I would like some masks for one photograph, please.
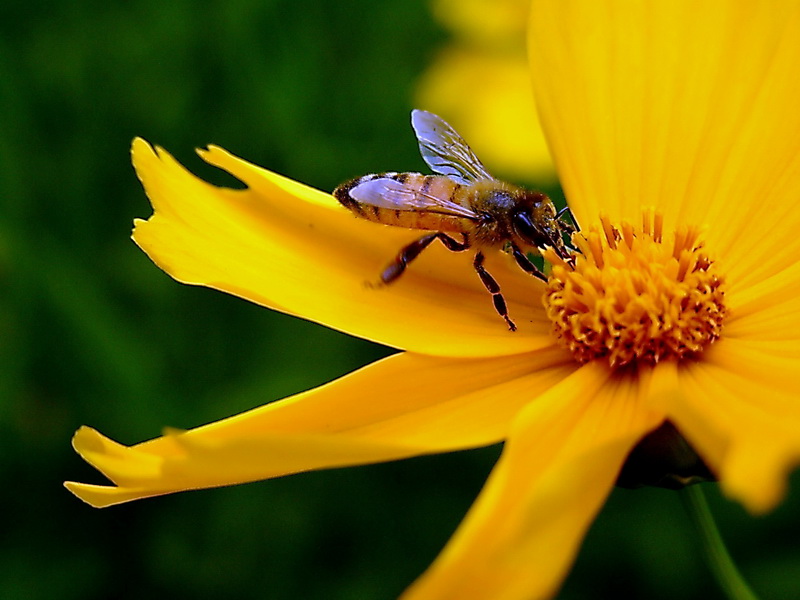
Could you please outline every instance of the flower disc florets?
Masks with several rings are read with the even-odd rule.
[[[551,250],[545,251],[545,257],[553,266],[544,301],[555,334],[580,363],[605,357],[612,366],[622,366],[637,360],[652,363],[671,357],[683,358],[700,352],[719,337],[726,313],[722,278],[716,271],[714,264],[703,251],[698,229],[685,226],[663,240],[661,215],[646,213],[641,229],[624,222],[617,228],[606,218],[601,218],[601,226],[573,234],[573,244],[578,250],[572,262],[563,261]]]

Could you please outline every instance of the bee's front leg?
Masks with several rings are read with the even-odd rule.
[[[529,258],[526,255],[516,244],[512,243],[511,246],[512,254],[517,264],[526,272],[546,282],[547,278],[537,266],[531,262]]]
[[[431,244],[434,240],[438,238],[448,250],[456,252],[463,251],[469,248],[471,245],[465,235],[463,242],[460,242],[441,232],[426,235],[403,247],[395,258],[384,270],[381,275],[381,281],[386,284],[393,282],[402,275],[409,263],[419,256],[420,253]]]

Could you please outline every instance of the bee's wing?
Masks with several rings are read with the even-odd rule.
[[[422,157],[432,170],[436,173],[447,176],[461,184],[468,185],[477,181],[494,179],[461,136],[447,123],[435,114],[421,110],[413,110],[411,114],[411,123],[418,141]]]
[[[349,195],[359,203],[393,210],[412,211],[424,211],[472,219],[478,219],[478,215],[470,209],[448,200],[424,193],[399,181],[386,177],[381,177],[365,181],[357,185],[349,191]]]

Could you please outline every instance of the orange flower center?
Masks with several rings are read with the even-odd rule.
[[[695,355],[719,338],[726,312],[724,301],[723,279],[703,249],[697,227],[683,227],[664,239],[662,234],[663,216],[645,212],[641,229],[624,222],[617,228],[602,216],[600,225],[573,235],[573,244],[579,250],[570,262],[561,260],[552,249],[545,250],[545,259],[553,265],[544,299],[546,311],[553,325],[554,334],[573,354],[580,363],[605,357],[612,366],[621,366],[638,360],[654,363],[669,357],[682,358]]]

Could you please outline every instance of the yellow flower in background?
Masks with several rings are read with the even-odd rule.
[[[539,125],[530,84],[530,70],[526,55],[525,36],[530,0],[471,0],[467,1],[433,0],[433,15],[452,32],[451,42],[441,49],[420,79],[416,94],[416,106],[443,115],[464,136],[493,173],[514,179],[542,184],[555,182],[555,172],[544,136]]]
[[[185,490],[228,485],[321,468],[368,463],[505,442],[504,452],[468,516],[434,564],[404,595],[405,600],[483,599],[518,600],[553,596],[568,571],[585,532],[610,491],[628,454],[641,438],[667,421],[675,425],[717,476],[724,492],[756,514],[771,509],[784,497],[787,475],[800,459],[800,402],[795,371],[800,360],[800,143],[800,4],[788,1],[625,1],[535,0],[527,34],[536,100],[568,202],[584,230],[574,238],[580,251],[573,265],[547,254],[554,267],[547,284],[522,273],[500,252],[486,257],[520,329],[511,334],[495,314],[466,257],[433,245],[397,283],[379,289],[368,286],[388,259],[420,233],[356,220],[329,195],[260,169],[214,146],[199,153],[205,160],[245,182],[247,190],[220,189],[194,177],[165,152],[136,139],[132,158],[155,211],[150,220],[137,222],[133,238],[158,265],[179,281],[212,287],[403,351],[321,387],[206,426],[125,447],[85,427],[74,438],[75,449],[115,485],[66,484],[81,499],[97,507]]]

